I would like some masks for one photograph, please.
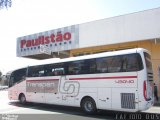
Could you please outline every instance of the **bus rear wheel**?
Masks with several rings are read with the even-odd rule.
[[[25,104],[26,102],[26,98],[24,94],[20,94],[20,95],[19,99],[21,104]]]
[[[91,98],[89,97],[85,98],[82,102],[81,107],[85,113],[90,114],[92,114],[96,113],[97,110],[95,101]]]

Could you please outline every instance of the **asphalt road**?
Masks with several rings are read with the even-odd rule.
[[[18,101],[9,101],[7,95],[8,92],[6,91],[0,91],[0,120],[128,120],[146,120],[160,120],[160,107],[154,107],[146,111],[139,113],[128,113],[124,112],[106,111],[101,111],[94,115],[86,115],[86,114],[82,112],[80,108],[71,107],[59,106],[54,105],[38,104],[30,103],[25,105],[21,105]]]

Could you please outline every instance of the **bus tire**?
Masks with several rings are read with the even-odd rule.
[[[81,105],[82,110],[86,113],[89,114],[93,114],[97,112],[96,104],[94,100],[90,97],[87,97],[83,99]]]
[[[20,93],[19,100],[21,104],[25,104],[26,102],[26,98],[24,94],[22,93],[21,95]]]

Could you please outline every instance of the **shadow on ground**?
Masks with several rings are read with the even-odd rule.
[[[123,120],[160,120],[160,114],[143,113],[139,112],[134,113],[128,112],[122,112],[112,111],[102,110],[97,112],[96,114],[92,115],[88,115],[83,112],[80,108],[76,107],[71,107],[55,105],[40,104],[36,103],[28,103],[24,105],[20,104],[17,100],[16,102],[11,102],[8,104],[15,106],[27,108],[37,110],[39,110],[51,112],[56,112],[61,113],[67,115],[80,116],[92,119],[94,118],[95,119],[104,119],[108,120],[106,119]]]

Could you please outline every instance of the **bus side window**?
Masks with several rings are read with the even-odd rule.
[[[96,59],[97,71],[99,73],[107,73],[108,72],[108,68],[107,57],[103,58],[98,58]]]
[[[55,69],[53,67],[51,71],[52,76],[54,76],[54,73]]]
[[[68,69],[68,73],[69,75],[73,75],[74,73],[74,66],[72,62],[70,62],[69,65]]]
[[[122,56],[120,55],[118,56],[112,57],[108,57],[107,61],[108,67],[108,72],[111,73],[117,72],[121,72],[122,62]]]
[[[85,65],[86,65],[84,69],[86,69],[87,72],[85,73],[89,74],[96,73],[96,60],[94,59],[89,59],[85,60]]]
[[[138,69],[138,61],[136,55],[137,54],[129,54],[131,55],[126,55],[127,58],[126,65],[127,63],[126,67],[127,65],[126,70],[128,72],[137,71]]]
[[[54,64],[48,64],[43,66],[44,72],[44,76],[54,76],[54,68],[55,70],[54,66],[55,68]]]
[[[89,74],[89,70],[88,72],[89,68],[89,64],[85,64],[85,60],[80,60],[78,61],[74,61],[69,63],[68,72],[69,75],[73,75],[84,74]]]
[[[54,76],[65,75],[65,64],[63,63],[59,63],[61,64],[54,64],[54,68],[52,68],[52,72],[54,73]]]
[[[28,77],[40,77],[44,76],[44,66],[42,65],[40,66],[33,66],[28,68]]]
[[[40,70],[42,71],[39,71],[38,75],[39,73],[39,77],[46,76],[44,74],[44,70]]]
[[[49,69],[45,70],[45,74],[44,72],[45,76],[54,76],[54,69]]]
[[[90,67],[89,72],[92,73],[96,73],[96,64],[94,63],[95,64],[90,64]]]
[[[64,73],[64,68],[55,68],[54,73],[55,76],[64,75],[65,71]]]
[[[121,68],[121,72],[127,72],[127,57],[125,56],[123,56],[122,64]]]
[[[118,72],[122,72],[122,57],[121,55],[113,57],[111,57],[113,56],[101,58],[96,59],[97,68],[97,72],[100,73],[111,73]]]

